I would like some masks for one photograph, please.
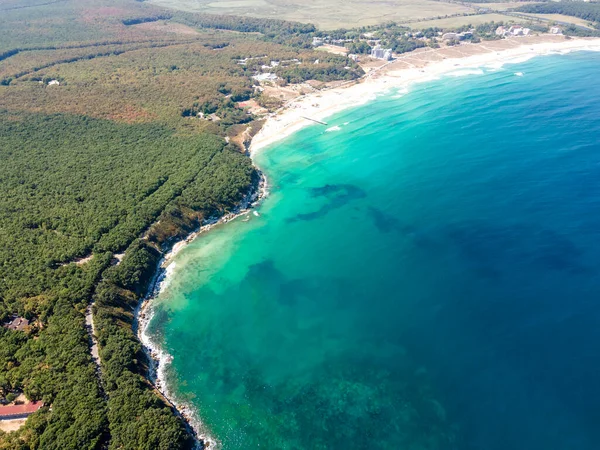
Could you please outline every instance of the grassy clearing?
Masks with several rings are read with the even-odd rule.
[[[474,26],[485,23],[492,22],[505,22],[526,23],[527,21],[515,17],[491,13],[493,14],[486,14],[466,16],[461,16],[442,19],[424,21],[408,24],[413,29],[423,29],[431,27],[448,28],[455,28],[470,24]]]
[[[367,0],[235,0],[220,2],[213,0],[150,0],[152,4],[187,11],[220,14],[230,14],[257,17],[282,19],[314,24],[322,30],[372,25],[388,21],[403,22],[469,12],[473,10],[465,6],[428,0],[389,0],[385,1]]]
[[[319,51],[323,51],[331,53],[340,55],[344,55],[348,54],[348,49],[345,47],[334,45],[322,45],[324,46],[317,47],[316,50]]]
[[[524,4],[521,2],[500,2],[498,3],[480,3],[474,5],[481,8],[485,8],[496,11],[505,11],[511,9],[518,8]],[[528,5],[539,4],[532,2],[527,2]]]
[[[532,14],[525,14],[525,15],[539,18],[557,22],[570,23],[572,24],[589,28],[594,28],[590,26],[591,22],[580,18],[559,14],[536,14],[530,13]]]
[[[504,11],[518,7],[519,5],[518,3],[508,2],[504,3],[484,3],[474,4],[474,6],[495,11]]]

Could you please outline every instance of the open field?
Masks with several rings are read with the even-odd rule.
[[[134,28],[144,30],[161,31],[167,33],[171,33],[185,35],[199,35],[200,33],[195,29],[182,24],[174,23],[167,21],[158,21],[154,22],[149,22],[137,24],[132,26]]]
[[[469,12],[473,10],[465,6],[445,3],[428,0],[387,0],[383,1],[373,0],[243,0],[225,1],[203,0],[149,0],[152,4],[186,11],[219,14],[232,14],[246,16],[282,19],[314,24],[321,29],[329,29],[346,28],[376,24],[388,21],[405,22],[411,20],[429,18]]]
[[[509,22],[522,23],[527,22],[526,20],[500,14],[490,13],[492,14],[485,14],[466,16],[462,16],[425,21],[408,24],[412,29],[422,29],[431,27],[448,28],[454,28],[470,24],[475,26],[484,23],[493,22]]]
[[[474,5],[481,8],[484,8],[495,11],[503,11],[516,8],[523,6],[523,2],[501,2],[497,3],[479,3]],[[527,5],[534,5],[539,3],[531,2],[527,2]]]
[[[582,19],[577,17],[569,16],[561,14],[542,14],[524,13],[520,13],[528,16],[535,17],[551,21],[566,23],[570,23],[576,25],[585,27],[590,28],[590,21]]]
[[[317,51],[323,51],[331,53],[340,55],[344,55],[348,54],[348,49],[345,47],[334,45],[333,45],[326,44],[316,48]]]

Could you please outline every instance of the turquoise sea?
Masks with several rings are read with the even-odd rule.
[[[249,220],[225,224],[196,240],[175,257],[175,268],[158,298],[149,331],[173,359],[167,370],[168,387],[175,397],[194,406],[209,432],[227,449],[323,449],[598,450],[600,444],[600,54],[583,52],[534,58],[530,61],[415,85],[405,94],[393,90],[373,101],[328,119],[330,128],[314,125],[257,154],[256,162],[268,176],[271,194]]]

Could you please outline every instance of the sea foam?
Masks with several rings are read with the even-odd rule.
[[[459,77],[473,75],[483,75],[484,73],[485,72],[481,69],[477,68],[473,69],[462,69],[446,73],[447,76],[455,77]]]

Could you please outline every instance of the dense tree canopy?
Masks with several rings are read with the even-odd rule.
[[[0,257],[3,275],[0,286],[0,314],[3,320],[15,312],[35,320],[37,327],[26,333],[0,329],[0,388],[4,394],[23,390],[27,396],[52,405],[52,412],[42,411],[46,418],[38,427],[40,443],[46,448],[82,448],[69,433],[85,433],[84,448],[93,448],[105,435],[108,422],[112,448],[139,448],[139,442],[147,442],[148,448],[167,448],[172,439],[188,442],[188,436],[179,422],[140,376],[143,356],[131,329],[133,309],[146,288],[159,256],[159,250],[134,240],[172,204],[171,211],[190,206],[207,217],[235,204],[253,183],[254,175],[248,159],[236,151],[228,149],[221,138],[210,135],[176,136],[172,130],[150,124],[130,125],[76,116],[46,116],[33,114],[0,119],[0,157],[6,165],[0,180],[0,187],[5,194],[0,202]],[[90,357],[82,312],[94,292],[96,282],[101,276],[105,279],[97,289],[97,322],[102,351],[104,385],[108,396],[108,416]],[[133,241],[122,264],[101,274],[110,261],[110,253],[125,248]],[[96,255],[93,261],[80,266],[68,262],[91,252]]]
[[[525,5],[517,9],[517,10],[521,12],[541,14],[561,14],[576,17],[593,22],[600,22],[600,4],[596,3],[579,1],[560,1],[558,2],[550,2],[538,4]]]

